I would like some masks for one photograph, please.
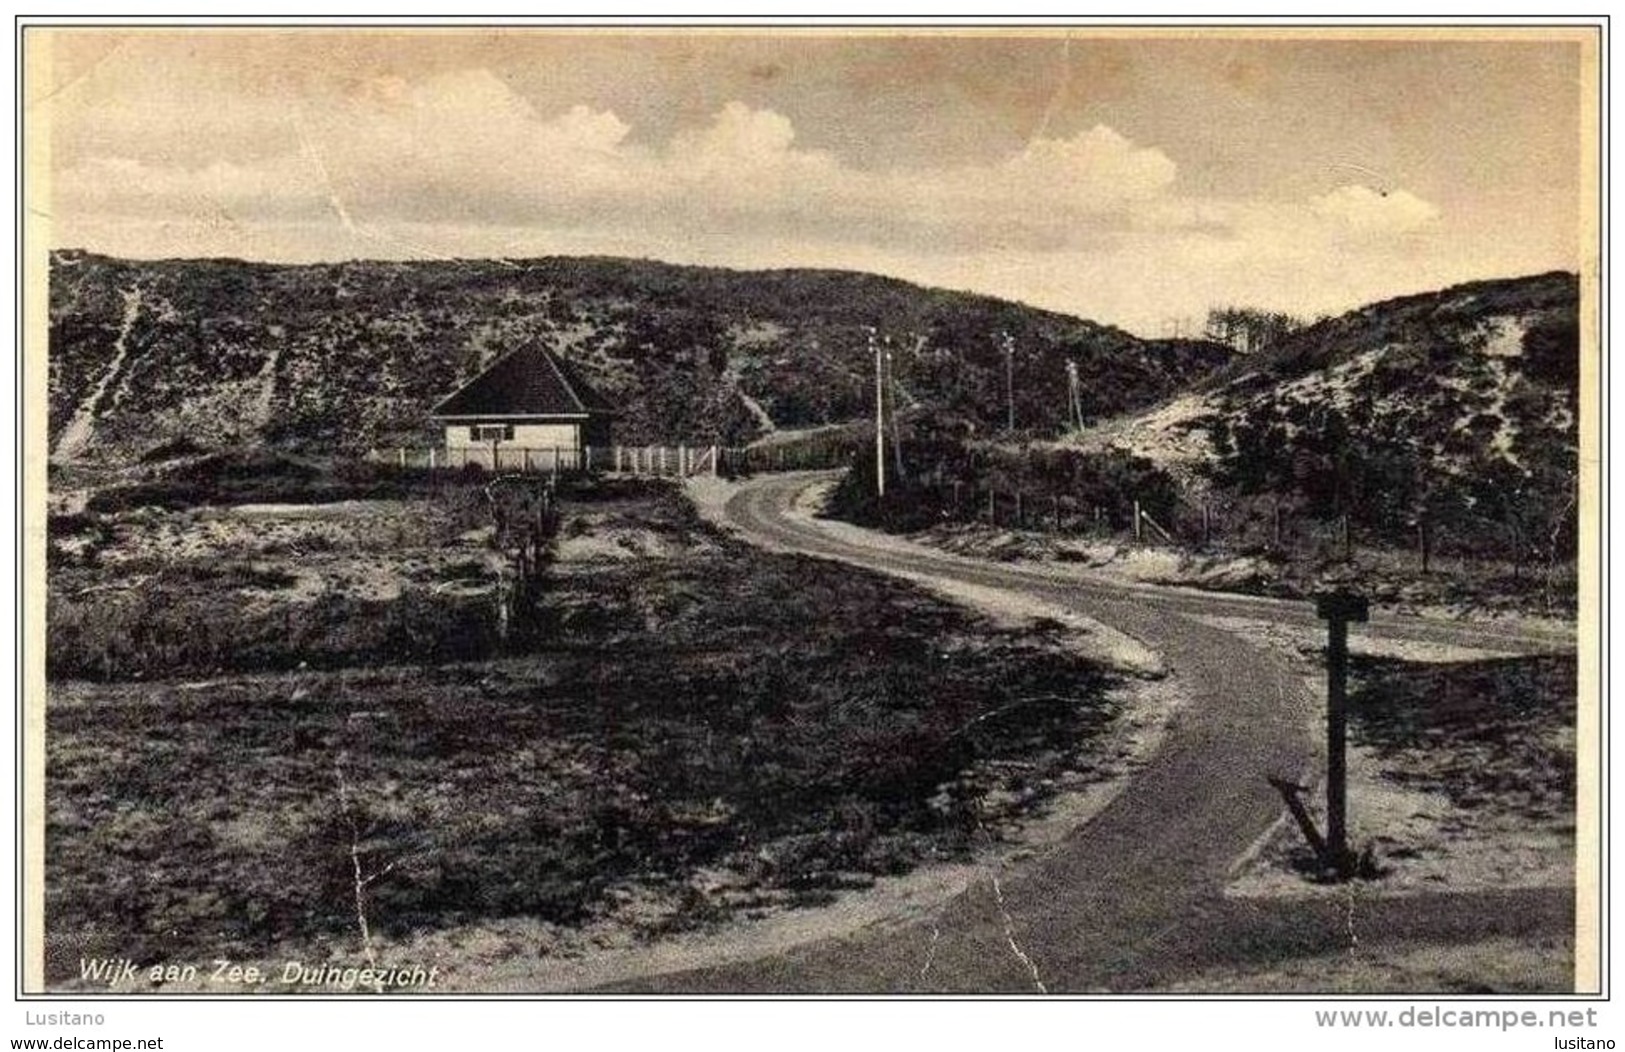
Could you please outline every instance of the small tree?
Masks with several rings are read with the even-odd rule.
[[[1206,334],[1209,339],[1226,344],[1241,353],[1257,353],[1268,349],[1304,326],[1302,320],[1288,314],[1247,307],[1226,306],[1212,309],[1208,312]]]

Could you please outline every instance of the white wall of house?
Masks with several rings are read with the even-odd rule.
[[[539,451],[550,451],[556,448],[562,451],[575,451],[579,445],[580,425],[574,422],[562,423],[516,423],[512,424],[513,438],[499,440],[497,444],[502,449],[527,449]],[[490,438],[473,438],[475,424],[462,423],[446,425],[446,445],[449,450],[474,448],[489,451],[492,443]]]

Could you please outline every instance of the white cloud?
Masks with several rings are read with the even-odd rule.
[[[1381,236],[1411,233],[1425,228],[1440,219],[1440,212],[1435,206],[1405,190],[1377,191],[1363,185],[1346,185],[1311,200],[1311,209],[1319,217],[1346,230],[1357,234]]]
[[[286,155],[250,165],[218,161],[193,169],[155,165],[127,158],[92,158],[60,174],[53,180],[51,212],[67,217],[96,214],[122,216],[183,217],[224,212],[244,218],[284,219],[295,216],[315,216],[321,212],[325,201],[306,192],[311,173],[297,156]]]
[[[1153,302],[1236,299],[1225,288],[1257,290],[1254,302],[1292,309],[1310,280],[1329,296],[1348,273],[1391,275],[1394,252],[1416,253],[1443,224],[1438,208],[1406,191],[1345,186],[1303,201],[1220,200],[1178,195],[1178,166],[1166,153],[1102,124],[1070,136],[1037,138],[1006,158],[874,171],[800,144],[790,118],[737,100],[662,143],[643,142],[615,112],[581,106],[544,114],[492,72],[468,69],[411,82],[385,76],[363,81],[330,106],[293,107],[262,127],[268,153],[231,162],[194,157],[190,163],[121,139],[119,153],[79,156],[56,176],[51,207],[64,231],[116,231],[86,246],[143,255],[130,241],[163,229],[165,253],[303,256],[417,254],[425,244],[446,255],[605,252],[744,266],[805,265],[868,267],[914,279],[996,292],[1125,323],[1146,326]],[[200,232],[192,253],[172,242],[182,230]]]
[[[753,110],[739,101],[727,103],[708,127],[679,134],[673,141],[671,153],[675,157],[707,168],[732,163],[751,167],[774,166],[790,160],[795,131],[791,122],[780,114],[767,110]]]
[[[1176,176],[1176,164],[1159,150],[1137,146],[1110,127],[1099,125],[1070,139],[1037,139],[1003,164],[1013,187],[1046,198],[1057,197],[1087,209],[1110,210],[1126,202],[1152,198],[1169,188]]]
[[[1004,227],[1013,239],[1063,243],[1090,235],[1102,218],[1164,193],[1176,175],[1170,158],[1101,124],[1070,138],[1041,138],[1000,162],[893,171],[866,171],[797,144],[793,122],[778,112],[731,101],[701,126],[685,129],[663,144],[634,144],[630,127],[614,113],[577,106],[560,115],[543,115],[490,71],[466,70],[408,83],[393,77],[363,81],[340,106],[285,112],[280,136],[288,152],[261,160],[226,180],[245,189],[230,200],[234,208],[283,216],[340,197],[349,213],[378,220],[433,222],[450,218],[501,225],[631,223],[685,226],[685,216],[731,219],[748,236],[751,223],[766,223],[780,234],[795,232],[827,237],[903,237],[920,249],[939,237],[950,246]],[[132,215],[188,207],[220,194],[219,164],[190,167],[94,156],[60,174],[57,206]],[[126,179],[105,181],[107,166],[130,164]]]

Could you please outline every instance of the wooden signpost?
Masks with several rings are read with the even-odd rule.
[[[1365,597],[1344,591],[1337,591],[1316,596],[1317,615],[1328,622],[1327,668],[1328,672],[1327,718],[1327,834],[1325,840],[1325,861],[1345,878],[1353,873],[1354,860],[1347,843],[1346,704],[1347,699],[1348,623],[1369,621],[1369,603]]]

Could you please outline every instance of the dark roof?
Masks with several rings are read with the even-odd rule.
[[[436,406],[432,415],[439,417],[576,415],[611,413],[611,407],[584,382],[575,368],[542,346],[532,345],[503,356]]]

